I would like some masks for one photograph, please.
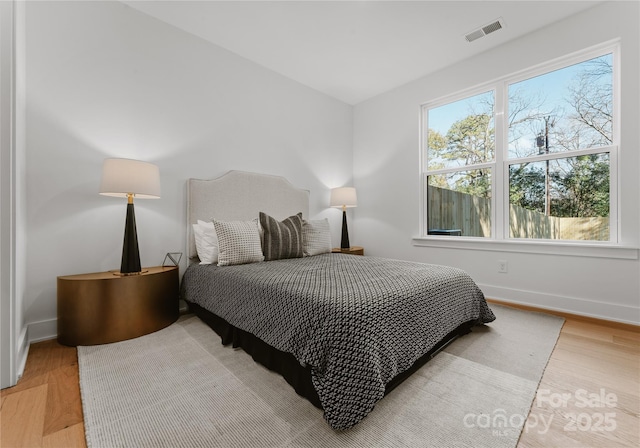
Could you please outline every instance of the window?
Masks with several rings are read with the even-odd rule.
[[[427,183],[427,233],[434,235],[459,235],[483,237],[491,237],[491,200],[492,172],[495,168],[494,91],[489,91],[427,110]]]
[[[603,51],[593,52],[514,77],[506,78],[469,93],[455,96],[422,106],[422,161],[423,235],[437,235],[505,239],[584,241],[617,241],[615,195],[617,144],[614,87],[615,48],[609,47]]]

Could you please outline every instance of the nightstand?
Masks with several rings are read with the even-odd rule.
[[[355,255],[364,255],[364,248],[359,246],[352,246],[348,249],[334,248],[332,249],[332,253],[341,253]]]
[[[177,266],[143,268],[143,272],[137,275],[119,276],[115,271],[57,277],[57,309],[58,341],[62,344],[70,346],[102,344],[116,342],[137,337],[160,330],[177,320],[179,313],[179,272]]]

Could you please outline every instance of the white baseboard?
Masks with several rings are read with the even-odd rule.
[[[479,284],[486,297],[506,302],[577,315],[635,325],[640,325],[640,308],[624,305],[578,298],[548,294],[489,285]]]
[[[42,341],[46,340],[55,339],[57,336],[57,319],[50,319],[36,322],[32,322],[28,324],[28,337],[29,343],[33,343]]]
[[[26,325],[21,331],[18,339],[17,350],[17,372],[16,379],[20,379],[24,372],[28,355],[30,343],[28,337],[28,329]]]

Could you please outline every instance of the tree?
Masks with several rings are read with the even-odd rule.
[[[613,140],[612,127],[613,109],[612,58],[608,55],[587,61],[572,83],[565,99],[568,107],[571,111],[554,130],[552,136],[556,145],[566,151],[610,145]],[[560,160],[558,170],[552,177],[554,187],[557,191],[557,198],[551,202],[554,216],[590,217],[597,216],[609,216],[610,201],[609,176],[609,158],[602,155],[595,154],[590,156],[570,157]]]
[[[576,157],[572,162],[570,170],[564,176],[557,170],[552,176],[552,180],[558,193],[557,198],[551,204],[553,216],[584,217],[609,216],[609,160],[597,154]]]
[[[430,158],[429,168],[433,170],[453,165],[466,166],[493,160],[495,149],[495,133],[492,115],[485,113],[468,115],[464,118],[453,123],[445,136],[433,130],[429,130],[428,141]],[[429,185],[450,189],[489,198],[491,189],[488,169],[473,169],[473,170],[459,171],[443,176],[431,176],[435,182]]]
[[[573,113],[568,117],[574,122],[578,124],[583,147],[605,146],[612,143],[613,93],[612,75],[613,71],[611,57],[600,57],[586,62],[584,67],[571,87],[568,102],[573,109]]]
[[[613,104],[611,55],[606,55],[582,63],[581,68],[571,83],[564,100],[564,105],[556,107],[548,116],[553,117],[554,126],[549,128],[549,144],[552,152],[569,152],[575,150],[610,145],[612,141],[612,108]],[[573,157],[569,156],[551,162],[553,169],[550,174],[551,215],[562,217],[609,216],[609,162],[600,155]],[[510,202],[531,210],[544,211],[540,207],[540,191],[544,192],[544,173],[540,176],[540,171],[524,163],[510,168]],[[524,125],[542,121],[544,115],[526,112],[529,108],[524,106],[535,101],[521,95],[514,100],[510,99],[510,106],[514,102],[513,112],[519,116],[513,117],[510,110],[510,122],[516,126],[510,129],[510,140],[528,134],[522,130]],[[515,146],[517,154],[517,142],[510,142],[510,148]]]
[[[525,162],[511,165],[509,169],[509,187],[510,203],[531,210],[545,213],[545,200],[548,193],[551,215],[562,217],[609,216],[609,162],[606,153],[578,157],[570,155],[571,151],[610,145],[612,141],[613,92],[612,87],[612,55],[606,55],[582,63],[570,70],[575,74],[562,103],[547,101],[543,92],[535,90],[536,83],[531,83],[527,80],[509,86],[508,126],[509,158],[523,158],[539,154],[536,138],[542,132],[546,139],[544,148],[553,153],[567,153],[566,157],[552,159],[547,161]],[[444,136],[431,128],[428,133],[429,169],[456,168],[452,173],[430,176],[430,185],[484,197],[490,197],[491,186],[489,169],[465,167],[494,161],[495,152],[495,133],[493,117],[494,95],[485,95],[471,104],[466,116],[453,123]],[[549,184],[549,192],[545,192],[545,184]]]
[[[447,144],[446,138],[436,130],[430,128],[428,131],[428,137],[427,141],[430,152],[432,151],[436,154],[440,152],[446,148]]]
[[[537,211],[541,213],[545,213],[545,170],[537,164],[523,163],[525,164],[511,165],[509,171],[509,186],[510,204],[516,205],[529,210]]]
[[[516,85],[509,88],[508,119],[508,129],[509,155],[512,157],[525,157],[531,155],[533,151],[537,150],[529,136],[540,134],[540,123],[544,121],[545,117],[556,116],[562,112],[556,107],[551,108],[545,105],[545,97],[539,92],[531,92]],[[524,138],[527,143],[522,148],[522,139]]]
[[[447,144],[440,154],[443,159],[457,161],[462,165],[469,165],[493,161],[495,150],[495,130],[493,124],[493,117],[485,113],[468,115],[468,116],[455,122],[448,131],[446,137]]]

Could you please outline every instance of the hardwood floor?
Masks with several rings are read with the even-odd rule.
[[[523,431],[518,446],[522,448],[537,447],[640,447],[640,333],[569,319],[565,323],[538,389],[538,399],[534,401],[527,421],[531,425]],[[549,426],[548,432],[543,428]]]
[[[54,339],[31,345],[24,373],[16,386],[1,390],[0,427],[0,447],[5,448],[58,447],[62,448],[85,447],[83,418],[79,386],[79,380],[76,348],[59,345]]]
[[[618,326],[577,317],[564,316],[566,321],[538,389],[539,400],[535,400],[518,444],[519,448],[542,447],[640,447],[640,333],[631,326]],[[77,349],[63,346],[52,340],[31,345],[24,375],[16,386],[1,391],[0,420],[0,444],[1,448],[36,447],[85,447],[83,418],[78,380]],[[605,407],[608,398],[610,406],[615,397],[615,406]]]

